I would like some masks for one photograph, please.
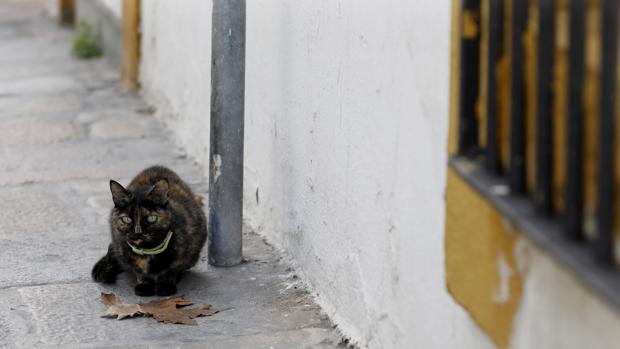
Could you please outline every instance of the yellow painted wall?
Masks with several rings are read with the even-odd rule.
[[[518,309],[522,292],[522,276],[517,268],[514,256],[515,242],[518,235],[504,218],[483,198],[461,178],[454,170],[449,169],[447,184],[447,204],[445,242],[447,287],[456,301],[462,305],[479,325],[500,348],[508,347],[512,332],[514,316]]]

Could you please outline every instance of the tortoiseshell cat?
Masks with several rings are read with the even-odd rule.
[[[165,167],[155,166],[144,170],[135,177],[126,189],[114,180],[109,181],[114,204],[110,217],[112,241],[105,256],[96,263],[92,271],[92,276],[95,281],[105,283],[113,283],[120,272],[129,271],[135,273],[138,283],[135,287],[135,295],[148,296],[152,295],[167,296],[177,293],[176,283],[181,273],[195,265],[207,237],[206,219],[198,196],[194,195],[188,185],[183,182],[176,173]]]

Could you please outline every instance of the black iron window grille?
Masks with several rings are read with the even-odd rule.
[[[620,260],[620,201],[618,197],[620,181],[620,160],[618,108],[618,13],[620,6],[616,0],[462,0],[460,16],[461,41],[460,46],[458,112],[458,151],[451,159],[451,166],[493,204],[525,234],[571,268],[582,281],[599,292],[615,305],[620,306],[620,272],[617,268]]]

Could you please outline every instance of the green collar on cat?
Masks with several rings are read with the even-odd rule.
[[[147,249],[143,249],[136,247],[132,245],[128,242],[127,243],[134,253],[140,255],[155,255],[159,254],[163,252],[167,249],[169,242],[174,232],[170,231],[169,231],[166,236],[166,237],[163,242],[159,245],[153,248]]]

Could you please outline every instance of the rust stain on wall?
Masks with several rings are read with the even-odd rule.
[[[522,276],[516,265],[514,254],[515,244],[518,234],[490,204],[456,174],[453,169],[449,169],[447,184],[447,200],[445,244],[447,288],[458,303],[468,310],[472,317],[496,344],[499,348],[509,347],[514,318],[521,301],[523,286]]]

